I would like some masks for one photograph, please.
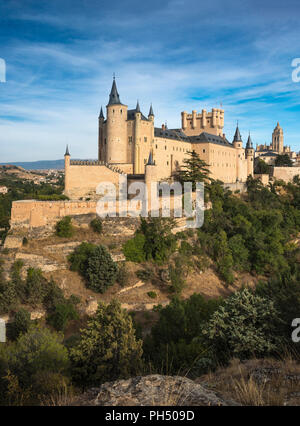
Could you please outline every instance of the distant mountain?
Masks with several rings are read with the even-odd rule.
[[[25,169],[26,170],[35,170],[56,169],[64,169],[64,159],[59,159],[61,160],[46,160],[42,161],[26,162],[12,162],[0,163],[0,165],[13,165],[21,167]]]
[[[0,165],[13,165],[21,167],[25,169],[26,170],[33,170],[54,169],[64,169],[64,160],[62,159],[60,160],[46,160],[42,161],[26,162],[12,162],[0,163]]]

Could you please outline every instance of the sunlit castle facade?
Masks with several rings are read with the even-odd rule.
[[[106,117],[101,106],[98,122],[98,161],[71,161],[69,150],[65,153],[65,194],[74,199],[93,197],[98,184],[105,181],[110,181],[117,184],[120,173],[128,175],[128,180],[137,179],[159,181],[173,176],[183,165],[184,159],[188,157],[188,152],[195,151],[206,163],[210,172],[210,177],[228,183],[245,182],[248,175],[253,175],[254,150],[250,135],[244,149],[238,125],[232,143],[227,140],[223,132],[224,122],[224,110],[215,108],[210,112],[203,110],[199,113],[193,109],[192,113],[181,112],[181,127],[177,129],[168,129],[166,125],[155,127],[155,115],[151,104],[147,117],[142,113],[138,102],[133,110],[121,102],[116,83],[114,78],[106,109]]]

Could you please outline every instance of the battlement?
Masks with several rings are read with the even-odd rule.
[[[224,110],[217,108],[213,108],[211,112],[207,112],[204,108],[200,114],[194,109],[191,114],[184,111],[181,113],[182,121],[182,129],[186,135],[191,136],[198,135],[203,132],[207,132],[219,136],[223,136],[224,118]]]

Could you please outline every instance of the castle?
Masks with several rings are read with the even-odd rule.
[[[65,194],[72,199],[93,199],[98,184],[107,181],[118,184],[120,174],[126,174],[129,182],[137,180],[141,180],[147,183],[170,178],[183,166],[183,162],[188,156],[188,152],[195,151],[206,163],[210,172],[210,177],[220,180],[227,184],[246,181],[248,175],[253,175],[254,151],[250,135],[244,149],[238,125],[232,143],[227,140],[223,132],[224,122],[224,110],[215,108],[210,113],[203,109],[201,113],[193,110],[191,114],[184,111],[181,115],[181,129],[168,129],[166,124],[159,128],[154,126],[154,114],[152,104],[147,117],[142,113],[138,101],[135,109],[128,109],[127,105],[121,103],[114,77],[106,111],[106,119],[101,106],[100,114],[98,120],[99,127],[98,136],[98,161],[81,161],[71,160],[68,147],[65,154]]]

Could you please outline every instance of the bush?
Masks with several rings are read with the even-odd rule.
[[[76,271],[80,273],[82,276],[86,277],[86,273],[88,265],[88,260],[96,248],[97,246],[91,243],[85,242],[83,242],[77,247],[75,249],[68,257],[68,261],[71,263],[70,268],[72,271]]]
[[[63,303],[56,305],[53,312],[49,315],[48,319],[47,319],[49,324],[53,326],[57,331],[65,331],[67,324],[70,320],[78,319],[78,314],[73,304],[71,303]]]
[[[151,298],[153,299],[157,298],[157,293],[153,291],[149,291],[148,293],[147,291],[147,295]]]
[[[129,282],[129,272],[128,270],[125,262],[120,262],[118,266],[118,270],[117,277],[116,279],[120,286],[123,287],[127,286]]]
[[[98,386],[103,382],[123,379],[137,375],[140,371],[142,350],[142,342],[136,339],[131,317],[126,311],[122,309],[120,303],[116,301],[112,301],[109,305],[100,304],[95,316],[88,322],[88,326],[82,330],[80,343],[69,351],[72,365],[72,374],[75,382],[83,387],[92,386]]]
[[[8,328],[9,334],[9,338],[13,340],[16,340],[21,334],[25,334],[29,329],[31,324],[31,319],[30,314],[27,310],[23,309],[20,309],[20,310],[16,312],[13,321],[10,325],[9,330]]]
[[[126,242],[123,246],[123,252],[125,256],[127,261],[130,261],[138,263],[144,262],[146,259],[144,250],[145,238],[143,234],[139,233],[137,233],[134,237]]]
[[[8,402],[15,404],[14,399],[19,396],[22,403],[26,402],[23,397],[25,395],[30,398],[29,403],[37,400],[41,392],[47,393],[47,382],[44,382],[43,391],[39,386],[36,390],[36,385],[42,374],[47,373],[59,374],[63,375],[67,374],[69,365],[68,354],[67,350],[62,344],[62,336],[47,329],[35,326],[32,326],[27,333],[20,336],[16,342],[0,346],[0,398],[4,404]],[[13,393],[15,390],[17,395]]]
[[[102,220],[100,218],[96,217],[90,223],[90,225],[94,232],[101,234],[103,229]]]
[[[276,330],[279,316],[273,302],[267,299],[254,294],[247,288],[235,293],[224,301],[223,305],[215,312],[203,331],[208,340],[208,345],[211,345],[219,361],[223,362],[235,357],[241,359],[247,359],[254,356],[265,356],[275,351],[278,347],[279,341],[276,337]]]
[[[71,222],[71,217],[67,216],[61,220],[57,222],[55,226],[56,234],[57,236],[62,237],[68,238],[72,237],[74,233],[74,229]]]
[[[112,260],[111,256],[107,250],[104,246],[98,245],[92,252],[87,262],[86,276],[87,280],[87,287],[91,289],[96,292],[104,293],[107,289],[109,287],[115,283],[117,276],[118,269],[116,263]]]

